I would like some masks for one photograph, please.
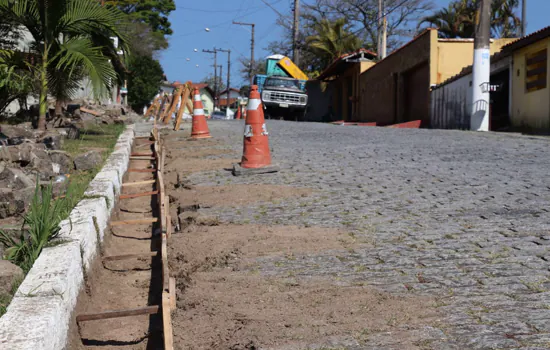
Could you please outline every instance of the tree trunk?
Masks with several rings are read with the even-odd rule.
[[[40,130],[46,130],[46,113],[48,108],[47,97],[47,72],[46,74],[47,66],[47,50],[45,49],[42,56],[42,65],[40,75],[40,79],[41,83],[40,92],[39,110],[38,129]]]
[[[55,117],[61,116],[62,115],[62,111],[63,101],[59,99],[56,99],[55,110]]]

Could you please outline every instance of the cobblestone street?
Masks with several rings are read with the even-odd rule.
[[[365,284],[387,292],[435,297],[442,317],[440,326],[427,330],[420,345],[429,349],[550,349],[550,222],[548,216],[550,196],[548,139],[504,134],[455,131],[338,126],[310,123],[298,123],[267,120],[273,163],[282,167],[280,173],[246,177],[233,177],[229,171],[222,169],[191,174],[187,179],[192,185],[268,184],[302,187],[314,190],[311,196],[288,198],[278,201],[199,209],[201,213],[218,216],[221,222],[339,228],[347,231],[352,238],[369,244],[369,249],[311,254],[292,260],[272,257],[258,260],[260,272],[265,275],[324,276],[341,285]],[[243,123],[238,121],[209,121],[210,130],[220,149],[231,149],[233,153],[209,158],[239,158],[242,151]],[[384,344],[380,348],[398,348],[399,341],[390,334],[373,334],[365,346],[349,345],[350,349],[371,349],[373,344]]]

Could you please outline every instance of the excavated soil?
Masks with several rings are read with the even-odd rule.
[[[286,186],[268,185],[232,185],[228,186],[196,186],[189,189],[180,188],[170,192],[170,196],[182,207],[196,206],[207,207],[237,205],[237,206],[257,202],[270,202],[279,199],[294,197],[306,197],[312,193],[311,189]]]
[[[141,225],[128,225],[111,227],[106,233],[102,249],[102,256],[95,259],[94,265],[90,271],[86,271],[87,289],[80,295],[75,314],[137,308],[152,305],[159,305],[161,301],[161,265],[158,257],[145,257],[116,261],[102,261],[102,257],[117,255],[144,253],[161,250],[158,237],[153,235],[154,228],[150,223]],[[69,349],[103,349],[107,350],[122,349],[142,350],[163,349],[161,314],[156,315],[147,315],[83,322],[79,328],[73,327]],[[152,204],[157,198],[148,196],[121,200],[114,212],[111,221],[151,217],[156,214],[152,209]],[[128,173],[124,182],[132,182],[154,179],[153,173]],[[122,193],[126,194],[151,191],[154,185],[141,185],[123,188]],[[130,161],[130,168],[146,168],[150,162],[142,161]]]
[[[417,330],[438,321],[430,298],[388,294],[363,284],[341,285],[333,278],[307,274],[295,268],[283,272],[282,266],[324,254],[333,255],[358,249],[368,250],[370,246],[357,240],[346,232],[329,228],[311,227],[251,225],[237,225],[220,222],[216,217],[208,216],[201,212],[201,208],[233,205],[244,206],[248,203],[311,195],[311,189],[266,185],[196,186],[181,186],[177,177],[169,177],[167,186],[173,212],[178,208],[181,232],[175,232],[168,245],[170,269],[177,282],[177,309],[172,315],[175,349],[340,349],[360,346],[374,334],[389,334],[399,338],[399,349],[419,349]],[[220,166],[200,167],[183,145],[183,151],[172,154],[168,168],[176,172],[209,170]],[[217,151],[203,144],[205,156]],[[169,149],[177,138],[172,135],[165,143]],[[213,164],[211,159],[201,159],[204,164]]]

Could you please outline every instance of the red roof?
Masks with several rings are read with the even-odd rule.
[[[550,36],[550,26],[548,26],[532,33],[532,34],[525,36],[502,47],[501,51],[514,51],[522,48],[544,39]]]

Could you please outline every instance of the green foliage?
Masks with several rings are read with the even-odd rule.
[[[26,29],[34,37],[31,45],[34,49],[31,57],[39,63],[32,66],[40,80],[40,111],[39,128],[45,128],[45,115],[47,107],[46,97],[49,90],[62,100],[74,93],[76,84],[86,75],[90,78],[96,97],[103,96],[116,81],[117,75],[114,67],[121,67],[122,65],[110,37],[118,37],[122,50],[127,50],[126,39],[118,27],[127,19],[124,14],[112,6],[101,6],[100,1],[80,0],[58,0],[54,1],[40,0],[19,1],[15,0],[0,0],[0,17],[13,24]]]
[[[259,60],[255,60],[254,63],[251,74],[252,77],[256,75],[261,75],[266,74],[266,61],[265,59],[261,59]],[[239,60],[241,64],[240,72],[243,79],[247,80],[248,81],[249,80],[250,68],[250,60],[243,57],[242,56]],[[213,88],[213,84],[211,87]]]
[[[168,19],[169,14],[176,9],[175,0],[108,0],[105,4],[115,6],[128,15],[131,22],[144,23],[148,25],[152,30],[151,37],[150,37],[155,44],[155,50],[164,49],[168,47],[168,43],[165,38],[165,35],[171,35],[173,32],[171,28],[171,24]]]
[[[202,83],[208,84],[210,88],[214,91],[216,85],[215,82],[215,77],[212,75],[210,75],[205,78],[202,79],[201,82]],[[225,81],[225,77],[220,77],[219,75],[217,78],[217,92],[220,93],[226,89]]]
[[[320,65],[326,67],[336,58],[347,52],[353,52],[362,47],[362,41],[353,33],[349,30],[346,19],[342,18],[334,21],[324,19],[313,25],[313,30],[315,34],[306,38],[306,43],[311,51],[316,55]]]
[[[164,72],[159,62],[155,59],[149,56],[134,56],[130,61],[129,67],[130,71],[130,75],[128,81],[128,102],[134,110],[140,112],[154,97],[158,92],[163,79]]]
[[[13,100],[20,99],[25,99],[27,95],[31,92],[33,88],[32,84],[33,80],[29,68],[26,63],[22,53],[8,50],[0,50],[0,114]]]
[[[455,0],[449,4],[447,8],[442,8],[431,15],[424,18],[419,22],[419,27],[427,24],[438,27],[439,35],[446,38],[473,38],[475,33],[476,12],[480,3],[480,0]],[[491,33],[493,37],[500,37],[507,38],[516,36],[521,26],[521,19],[516,15],[519,5],[519,0],[493,0],[491,6]]]

